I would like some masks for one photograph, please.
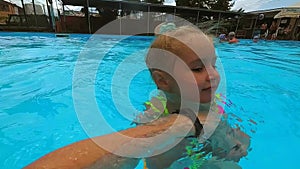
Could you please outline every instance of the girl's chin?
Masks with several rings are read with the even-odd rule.
[[[183,99],[189,102],[199,103],[201,104],[210,103],[214,100],[215,94],[215,90],[209,90],[205,91],[201,91],[201,94],[200,92],[199,96],[193,94],[189,95],[181,96],[177,94],[172,93],[168,93],[166,94],[168,99],[173,102],[177,102],[176,101],[180,103],[181,99]]]
[[[194,98],[195,99],[191,98],[186,99],[186,100],[196,103],[200,104],[204,104],[211,103],[213,101],[213,97],[211,96],[207,97],[201,97],[196,99]]]
[[[200,103],[211,103],[212,102],[212,98],[204,98],[206,99],[200,98]]]
[[[201,92],[200,97],[200,103],[208,103],[212,101],[213,101],[213,100],[215,96],[215,91],[212,91],[208,92]]]

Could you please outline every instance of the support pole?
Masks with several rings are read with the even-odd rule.
[[[217,26],[217,30],[215,34],[216,38],[218,36],[217,33],[218,35],[220,25],[221,13],[219,13]]]
[[[35,4],[34,0],[32,0],[32,2],[34,13],[35,22],[35,26],[38,27],[38,26],[37,23],[38,25],[37,20],[36,11]]]
[[[148,5],[148,9],[147,20],[147,35],[149,35],[150,31],[150,5]]]
[[[55,21],[53,9],[53,4],[52,0],[46,0],[49,2],[50,6],[50,14],[49,15],[52,22],[52,28],[55,32]]]
[[[119,19],[119,35],[122,35],[122,14],[121,12]],[[121,0],[119,3],[119,10],[122,9]]]
[[[240,20],[240,17],[238,15],[237,27],[236,25],[235,33],[237,33],[238,28]]]
[[[53,23],[52,25],[52,20],[51,13],[48,0],[46,0],[47,11],[48,11],[49,23],[50,29],[53,31],[52,27]]]
[[[174,7],[174,17],[173,21],[175,24],[176,12],[176,7]]]
[[[45,6],[46,5],[42,4],[43,10],[43,14],[47,15],[46,14],[46,11]]]
[[[60,12],[58,7],[58,3],[57,0],[55,0],[56,4],[57,12],[58,16],[58,20],[60,20]]]
[[[200,13],[199,9],[197,13],[196,25],[198,26],[199,19]]]
[[[63,3],[62,5],[63,11],[63,31],[66,32],[67,32],[66,21],[65,11],[65,7]]]
[[[29,26],[27,17],[25,9],[24,1],[22,0],[21,1],[23,9],[23,12],[26,24],[27,28]]]
[[[256,17],[253,29],[252,33],[252,37],[251,38],[254,36],[255,28],[257,23],[258,17],[257,15]]]
[[[86,12],[87,16],[88,26],[89,34],[91,34],[91,26],[90,19],[89,6],[89,0],[86,0],[86,4],[87,8]]]

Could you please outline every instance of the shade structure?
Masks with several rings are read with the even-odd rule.
[[[283,18],[299,18],[300,16],[300,8],[296,8],[298,7],[294,8],[288,8],[282,9],[279,13],[274,16],[274,19]]]

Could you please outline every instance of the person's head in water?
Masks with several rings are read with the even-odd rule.
[[[234,38],[235,38],[235,32],[230,32],[228,35],[230,40]]]
[[[256,34],[253,38],[253,42],[255,42],[255,43],[259,41],[259,36],[257,35]]]
[[[237,43],[238,41],[238,39],[236,37],[235,32],[230,32],[228,35],[228,42],[231,43]]]
[[[210,103],[214,97],[214,94],[219,84],[220,78],[219,74],[215,67],[216,59],[215,49],[211,40],[202,32],[197,28],[190,26],[183,26],[160,35],[155,39],[150,48],[146,59],[146,63],[151,73],[152,77],[158,88],[166,93],[167,97],[169,96],[168,100],[179,101],[181,97],[186,100],[201,103]]]
[[[222,33],[224,34],[220,34],[219,37],[219,42],[223,42],[228,40],[227,39],[226,34]]]

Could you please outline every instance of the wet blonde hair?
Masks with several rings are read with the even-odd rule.
[[[157,60],[162,59],[162,58],[165,52],[157,52],[157,50],[152,50],[154,49],[158,49],[162,51],[166,51],[171,53],[179,57],[184,55],[187,49],[188,50],[192,50],[191,48],[187,46],[186,41],[186,39],[184,42],[183,38],[191,34],[197,34],[202,36],[206,39],[210,41],[209,37],[202,32],[201,30],[196,27],[192,25],[188,25],[186,26],[182,26],[177,28],[158,35],[151,45],[147,55],[146,58],[146,64],[151,72],[156,69],[152,69],[153,65],[158,62],[153,60]],[[170,63],[166,64],[166,66],[170,66],[174,67],[174,61],[170,59]]]

